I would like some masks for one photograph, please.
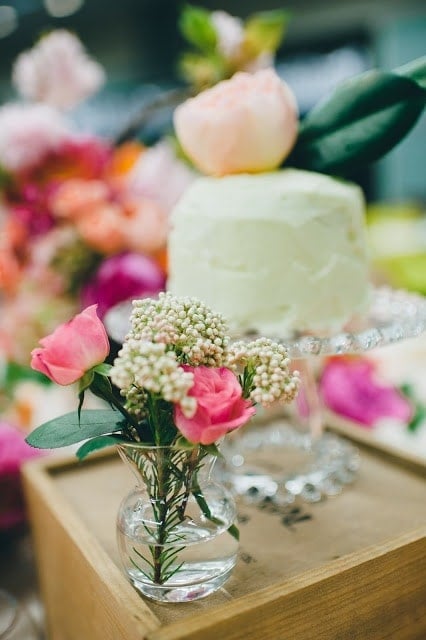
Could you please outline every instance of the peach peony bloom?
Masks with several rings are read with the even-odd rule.
[[[54,382],[61,385],[69,385],[80,379],[88,371],[105,360],[110,350],[108,337],[104,326],[97,315],[96,310],[97,305],[92,305],[81,312],[68,322],[57,327],[53,333],[39,341],[42,347],[34,349],[31,354],[31,367],[47,376]]]
[[[72,179],[62,183],[49,199],[49,205],[53,214],[58,217],[73,220],[77,219],[85,215],[87,211],[93,207],[103,203],[109,198],[109,190],[106,184],[99,180]]]
[[[162,208],[155,201],[148,199],[142,199],[132,204],[128,203],[125,208],[126,216],[123,220],[123,233],[127,248],[133,251],[151,254],[165,246],[167,237],[168,225],[168,219]]]
[[[237,73],[230,80],[226,80],[186,101],[175,110],[174,123],[177,136],[185,152],[198,168],[205,173],[218,176],[243,172],[259,172],[272,170],[279,166],[292,149],[296,139],[298,127],[298,117],[295,99],[290,89],[271,68],[254,74]]]
[[[85,215],[80,218],[76,221],[76,226],[78,231],[85,242],[93,249],[103,254],[110,255],[124,250],[127,246],[125,232],[126,220],[123,216],[121,206],[115,203],[110,203],[106,202],[87,210]]]
[[[194,375],[194,383],[188,395],[197,399],[197,409],[195,415],[191,418],[187,418],[183,413],[179,405],[175,405],[175,424],[187,440],[194,443],[200,443],[206,445],[213,443],[228,433],[249,421],[256,411],[250,401],[242,398],[242,389],[234,373],[226,368],[216,368],[203,366],[193,367],[185,365],[181,368]]]

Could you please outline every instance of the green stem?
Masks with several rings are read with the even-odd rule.
[[[159,584],[163,584],[162,568],[163,564],[162,561],[163,547],[167,539],[168,532],[166,523],[167,519],[168,506],[167,501],[167,483],[165,477],[167,473],[167,460],[165,461],[164,451],[159,450],[157,454],[158,493],[157,496],[158,515],[159,517],[158,522],[157,535],[158,539],[153,551],[154,579],[154,583]]]
[[[93,381],[89,387],[92,392],[106,400],[110,404],[116,408],[137,431],[138,429],[138,422],[125,408],[115,396],[112,390],[108,390],[107,384],[100,385],[97,379],[99,374],[95,374]]]
[[[202,458],[197,447],[194,447],[191,452],[189,456],[187,470],[188,468],[187,483],[186,481],[185,492],[182,501],[178,508],[179,517],[182,522],[185,517],[185,513],[190,493],[191,493],[192,483],[194,473],[198,465]]]

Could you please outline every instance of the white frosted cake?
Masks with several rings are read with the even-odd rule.
[[[205,177],[197,179],[180,200],[172,215],[172,228],[169,240],[169,274],[168,289],[175,294],[197,297],[224,314],[233,330],[241,332],[254,330],[264,335],[287,335],[296,330],[321,331],[340,329],[352,316],[364,310],[368,300],[369,265],[366,250],[364,200],[361,188],[322,174],[291,169],[279,171],[252,175],[242,174],[219,178]]]

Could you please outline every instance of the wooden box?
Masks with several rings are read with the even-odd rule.
[[[232,577],[222,590],[204,600],[181,605],[160,605],[142,599],[121,573],[115,542],[115,518],[119,503],[134,482],[115,452],[96,456],[82,464],[73,459],[62,460],[51,458],[30,463],[24,468],[24,479],[33,532],[50,640],[331,640],[426,639],[426,522],[424,466],[407,461],[400,465],[397,458],[364,447],[361,443],[361,468],[357,480],[340,495],[317,504],[282,509],[269,505],[239,505],[241,542],[239,562]]]

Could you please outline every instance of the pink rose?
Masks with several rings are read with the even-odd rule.
[[[295,142],[298,128],[298,117],[295,99],[289,88],[271,68],[254,74],[244,73],[237,73],[229,80],[224,81],[188,100],[177,108],[174,115],[175,130],[180,143],[188,156],[200,170],[206,173],[219,176],[243,172],[259,172],[272,170],[278,167],[291,150]]]
[[[33,349],[31,363],[32,368],[43,373],[53,381],[61,385],[69,385],[81,378],[90,369],[104,361],[109,352],[109,342],[104,326],[98,317],[96,311],[97,305],[92,305],[81,312],[68,322],[59,326],[52,334],[39,341],[43,348]]]
[[[320,382],[320,391],[324,404],[336,413],[365,426],[372,427],[379,420],[386,417],[392,417],[407,423],[411,420],[413,410],[410,403],[397,389],[378,380],[375,374],[375,364],[366,358],[339,356],[328,360],[324,368]]]
[[[194,443],[200,443],[206,445],[211,444],[231,431],[245,424],[256,411],[250,401],[242,398],[242,389],[234,373],[226,368],[214,368],[202,366],[196,367],[184,365],[184,370],[194,374],[194,385],[187,394],[197,399],[197,409],[195,415],[191,418],[186,418],[180,407],[176,404],[174,417],[176,425],[187,440]]]

